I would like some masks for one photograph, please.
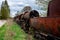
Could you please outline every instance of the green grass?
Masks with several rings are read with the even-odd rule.
[[[27,34],[22,30],[20,26],[15,23],[13,23],[10,27],[9,25],[9,30],[7,24],[3,25],[0,29],[0,40],[27,40],[28,34]]]
[[[27,34],[19,27],[21,26],[18,26],[15,22],[10,29],[11,30],[16,34],[13,36],[13,39],[16,40],[26,40],[26,36]]]
[[[0,40],[4,40],[4,38],[6,30],[6,25],[3,25],[0,29]]]
[[[0,40],[27,40],[27,36],[28,37],[26,33],[20,28],[20,26],[15,23],[12,23],[14,24],[10,26],[8,31],[7,26],[8,28],[7,24],[3,25],[0,29]],[[7,32],[7,33],[6,34],[6,32]],[[5,38],[5,36],[6,36],[6,37]]]

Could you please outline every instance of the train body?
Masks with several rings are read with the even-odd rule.
[[[35,15],[34,12],[31,13],[30,12],[28,14],[26,13],[26,14],[23,14],[23,19],[24,21],[23,22],[25,23],[21,25],[24,25],[24,28],[30,29],[31,30],[30,27],[32,27],[34,29],[34,31],[37,31],[39,34],[41,31],[42,33],[47,34],[47,35],[50,34],[52,35],[60,38],[60,0],[51,0],[48,5],[47,17],[39,17],[39,14],[35,12]],[[22,18],[19,19],[19,17],[21,17],[21,16],[18,16],[18,18],[17,19],[19,19],[19,22]],[[29,27],[27,25],[29,25]],[[30,14],[31,14],[31,15]],[[27,18],[27,19],[26,19]],[[25,19],[25,20],[24,19]],[[27,27],[26,27],[27,26]],[[36,34],[35,35],[36,35]]]
[[[55,37],[59,37],[60,38],[60,0],[51,0],[48,5],[47,17],[38,17],[30,18],[29,24],[30,22],[30,27],[31,27],[35,30],[33,31],[37,31],[39,33],[44,33],[42,35],[46,34],[49,35],[50,33],[50,37],[52,35]],[[51,39],[49,38],[49,40],[53,40]],[[36,33],[35,35],[37,35]],[[54,40],[55,40],[55,39],[54,38]],[[58,39],[57,38],[57,40],[58,40]],[[59,40],[60,40],[60,39],[59,39]]]
[[[37,30],[39,34],[41,32],[48,35],[49,34],[51,34],[52,35],[60,38],[60,0],[51,0],[48,5],[47,17],[38,17],[30,18],[29,24],[30,22],[30,27],[32,27],[36,32]],[[36,33],[35,35],[37,35]]]
[[[40,32],[48,34],[51,34],[55,36],[60,37],[60,17],[38,17],[40,18],[36,17],[35,18],[31,18],[30,21],[30,27],[31,27]]]
[[[48,5],[47,17],[43,17],[35,18],[30,18],[31,22],[31,23],[34,27],[35,29],[40,29],[41,28],[42,30],[41,31],[45,28],[47,32],[52,31],[49,33],[53,33],[52,34],[60,36],[60,0],[51,0]],[[40,26],[44,26],[45,27],[40,28],[42,27]],[[35,23],[36,22],[38,23]],[[36,26],[36,24],[37,24],[37,25]],[[36,27],[37,28],[35,28],[35,27]]]
[[[48,5],[47,17],[60,17],[60,0],[51,0]]]

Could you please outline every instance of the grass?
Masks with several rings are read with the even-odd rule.
[[[11,30],[13,31],[15,35],[13,37],[14,40],[26,40],[26,36],[27,34],[19,27],[21,26],[18,26],[15,22],[10,29]]]
[[[3,25],[0,29],[0,40],[4,40],[4,36],[6,31],[6,25]]]
[[[29,40],[30,36],[29,38],[29,35],[24,32],[19,25],[18,25],[14,22],[12,21],[14,20],[8,19],[6,24],[3,25],[0,29],[0,40]],[[32,38],[31,38],[32,40],[34,39]]]
[[[27,35],[20,27],[20,26],[15,23],[12,24],[14,25],[11,25],[8,31],[7,30],[7,25],[6,24],[1,27],[0,30],[0,40],[26,40],[27,36]],[[7,35],[6,32],[6,30],[7,31]],[[7,36],[7,37],[4,36],[8,35]]]

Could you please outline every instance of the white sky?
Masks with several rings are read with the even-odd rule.
[[[10,7],[11,14],[12,18],[17,12],[18,11],[22,10],[24,8],[22,7],[29,6],[30,6],[34,9],[39,9],[39,7],[35,4],[35,0],[7,0],[8,2],[9,7]],[[1,6],[2,1],[3,1],[5,0],[0,0],[0,8]]]

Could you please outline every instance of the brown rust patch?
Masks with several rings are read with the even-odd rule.
[[[57,28],[60,33],[60,24]]]
[[[40,31],[45,32],[46,32],[46,30],[44,24],[40,24]]]
[[[51,34],[52,32],[52,31],[48,26],[48,29],[45,28],[47,27],[43,24],[40,24],[40,31],[44,33],[48,33]]]

